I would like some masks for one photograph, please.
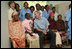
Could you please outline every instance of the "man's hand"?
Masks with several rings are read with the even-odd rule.
[[[46,30],[42,30],[38,28],[35,30],[45,33],[43,34],[47,34],[47,31]]]
[[[45,30],[42,32],[45,34],[47,34],[47,31]]]

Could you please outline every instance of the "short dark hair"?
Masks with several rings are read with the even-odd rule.
[[[40,7],[40,4],[38,2],[36,5],[36,8],[38,4]]]
[[[30,10],[31,8],[35,9],[34,6],[30,6]]]
[[[57,16],[59,18],[60,15],[62,18],[62,15],[60,14]]]
[[[50,5],[45,5],[45,10],[47,6],[50,7],[48,6]]]
[[[19,4],[17,3],[14,4],[19,6]]]
[[[27,15],[28,14],[30,13],[26,13],[25,15],[25,19]]]
[[[16,10],[16,5],[20,6],[19,5],[18,3],[15,3],[15,8]]]
[[[27,3],[29,2],[24,2],[24,6],[26,3],[29,4]]]
[[[56,8],[54,7],[52,7],[52,10]]]
[[[10,1],[8,4],[10,8],[10,4],[14,3],[15,5],[15,2],[14,1]]]

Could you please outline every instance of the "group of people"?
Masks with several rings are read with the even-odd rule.
[[[9,21],[9,31],[11,32],[9,32],[11,40],[12,40],[13,46],[15,48],[25,48],[26,46],[26,42],[25,44],[26,40],[25,42],[26,38],[28,40],[32,39],[30,40],[36,39],[36,41],[34,40],[36,44],[40,44],[37,46],[38,45],[34,45],[36,46],[32,45],[36,48],[40,48],[38,47],[43,48],[43,44],[44,36],[46,36],[47,35],[51,40],[50,48],[60,47],[58,48],[62,47],[62,42],[69,40],[67,39],[71,40],[71,3],[69,6],[69,11],[66,12],[65,17],[65,21],[62,20],[62,15],[57,13],[56,10],[56,8],[51,5],[53,4],[42,6],[38,3],[36,5],[36,10],[35,12],[35,7],[33,6],[28,7],[28,3],[26,1],[23,6],[24,6],[24,9],[20,9],[19,6],[20,8],[19,4],[15,3],[14,1],[10,1],[9,4],[10,9],[9,9],[8,13]]]

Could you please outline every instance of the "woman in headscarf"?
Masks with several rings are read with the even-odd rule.
[[[29,48],[39,48],[39,38],[38,34],[35,34],[33,30],[33,22],[31,18],[30,20],[30,15],[31,14],[27,13],[25,15],[25,20],[23,20],[22,24],[24,31],[26,34],[27,43],[29,43]]]
[[[59,14],[58,17],[58,19],[56,23],[57,30],[58,30],[61,36],[63,44],[66,40],[68,43],[68,35],[66,31],[65,24],[65,23],[62,19],[62,15]]]
[[[24,31],[22,27],[22,23],[19,19],[19,16],[17,12],[13,12],[12,15],[12,20],[9,21],[9,33],[11,40],[13,44],[13,48],[25,48],[25,35]]]
[[[58,32],[56,27],[57,25],[56,26],[56,21],[54,19],[54,13],[52,11],[50,14],[50,18],[48,20],[50,24],[49,27],[49,29],[56,33],[56,47],[61,48],[62,46],[61,38],[59,32]]]

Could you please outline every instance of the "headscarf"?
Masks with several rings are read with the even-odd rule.
[[[51,11],[50,16],[53,14],[54,15],[53,11],[52,13]]]

